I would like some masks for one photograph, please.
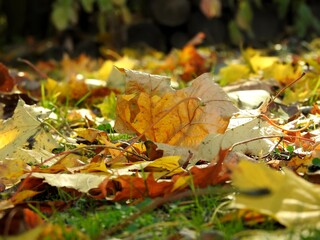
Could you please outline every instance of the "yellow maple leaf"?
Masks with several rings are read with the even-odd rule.
[[[319,186],[308,182],[287,169],[281,172],[268,168],[264,163],[255,163],[243,160],[239,164],[233,171],[232,178],[234,186],[240,190],[240,194],[235,195],[235,198],[232,207],[254,210],[261,213],[271,216],[287,227],[299,224],[310,224],[319,222],[320,212],[320,190]]]
[[[248,78],[250,73],[250,69],[247,65],[241,64],[230,64],[220,69],[219,75],[220,79],[220,85],[224,86],[225,85],[235,82],[242,79],[246,79]]]
[[[268,79],[272,78],[284,84],[288,84],[295,80],[296,79],[302,74],[302,70],[301,66],[295,66],[295,67],[288,63],[284,63],[276,62],[269,66],[270,67],[265,68],[263,74],[264,78]]]
[[[179,162],[180,156],[169,156],[165,157],[159,158],[153,161],[147,166],[144,169],[144,171],[150,171],[155,172],[157,171],[166,172],[165,175],[168,176],[172,176],[186,171],[180,167]]]
[[[279,60],[277,57],[266,56],[262,56],[257,54],[250,58],[250,61],[251,65],[255,72],[259,71],[257,70],[262,70],[269,67],[273,64]]]
[[[115,66],[119,68],[126,68],[131,69],[134,67],[135,63],[135,61],[131,59],[126,56],[123,57],[116,61],[106,60],[103,64],[98,71],[96,76],[98,79],[107,80],[108,80],[109,76],[111,73],[113,69],[113,66]]]

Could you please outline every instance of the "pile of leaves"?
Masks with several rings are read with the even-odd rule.
[[[221,201],[207,225],[206,229],[217,229],[217,222],[223,223],[240,219],[249,224],[258,224],[272,220],[280,225],[277,232],[249,231],[238,234],[238,238],[273,237],[284,237],[290,230],[294,236],[301,236],[307,229],[319,229],[320,204],[319,171],[320,165],[318,144],[320,111],[317,101],[319,95],[320,51],[318,39],[308,45],[311,50],[295,54],[291,53],[285,45],[276,45],[272,56],[266,51],[251,49],[242,50],[240,55],[229,58],[227,53],[220,54],[211,49],[202,49],[189,45],[166,56],[155,51],[135,59],[133,51],[125,50],[126,55],[104,60],[95,60],[82,56],[77,59],[64,58],[61,62],[40,62],[35,65],[23,60],[34,69],[26,71],[17,71],[0,64],[0,82],[2,113],[0,143],[0,219],[2,236],[22,234],[38,239],[48,236],[52,238],[63,239],[64,234],[73,230],[67,227],[50,223],[50,217],[55,211],[62,212],[73,207],[82,198],[105,204],[136,205],[147,199],[152,200],[137,212],[98,234],[100,238],[121,233],[122,228],[139,216],[172,202],[216,192]],[[74,238],[87,239],[86,233],[77,231]],[[62,193],[72,197],[68,199],[56,199]],[[178,231],[177,239],[183,238],[186,231]],[[189,229],[189,237],[193,234],[200,234],[194,229]]]

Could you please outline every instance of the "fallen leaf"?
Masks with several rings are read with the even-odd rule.
[[[164,195],[164,194],[169,192],[172,186],[172,182],[158,182],[154,180],[153,174],[149,174],[146,179],[139,177],[124,175],[119,177],[115,179],[106,179],[102,184],[101,182],[100,188],[103,194],[106,198],[110,200],[117,201],[131,199],[135,199],[147,197],[151,197],[152,198]]]
[[[191,163],[195,164],[200,158],[207,161],[216,161],[219,153],[220,149],[228,149],[234,144],[244,141],[248,140],[248,142],[239,145],[234,147],[232,151],[236,152],[240,152],[244,154],[257,156],[261,156],[268,153],[274,146],[274,141],[267,137],[274,135],[280,135],[283,133],[278,129],[277,129],[266,122],[258,118],[255,118],[243,124],[235,123],[236,127],[232,127],[222,134],[209,134],[200,144],[197,151],[192,158]],[[241,121],[244,120],[240,117],[239,119],[235,118],[231,120],[232,124],[239,120]],[[259,139],[250,141],[250,139],[258,138],[261,137],[262,139]],[[264,136],[267,138],[263,139]]]
[[[131,69],[134,67],[135,63],[135,61],[134,60],[129,58],[126,56],[123,57],[116,61],[106,60],[100,68],[96,74],[96,76],[99,80],[100,79],[107,81],[109,79],[110,73],[111,75],[114,67],[115,66],[119,68],[124,68]]]
[[[291,171],[285,168],[281,172],[268,168],[264,163],[255,163],[243,160],[242,159],[237,167],[233,170],[232,177],[233,184],[241,193],[236,194],[231,207],[243,209],[249,209],[271,216],[282,224],[287,227],[291,227],[303,224],[313,224],[319,222],[320,212],[320,190],[319,186],[308,182],[295,174]]]
[[[34,228],[43,223],[43,219],[36,213],[27,208],[16,207],[7,211],[5,215],[0,219],[0,224],[2,227],[0,231],[0,234],[5,236],[10,235],[16,235],[26,231]]]
[[[268,67],[264,69],[263,74],[264,78],[268,79],[272,78],[277,80],[278,81],[283,84],[288,84],[295,80],[302,74],[302,70],[301,66],[291,66],[293,65],[289,63],[285,63],[275,62],[273,64]]]
[[[1,183],[5,185],[7,189],[8,188],[11,187],[20,181],[20,177],[24,174],[27,169],[27,165],[23,160],[19,159],[12,159],[14,160],[1,161],[0,164],[0,177]]]
[[[40,128],[41,122],[39,119],[44,118],[49,114],[42,108],[38,108],[34,106],[29,106],[25,104],[22,100],[20,100],[12,118],[3,121],[0,127],[0,159],[3,160],[7,158],[12,158],[15,153],[26,144],[28,139],[35,136],[34,135],[42,129]]]
[[[157,77],[150,75],[146,78],[145,74],[143,74],[143,81],[141,85],[139,78],[134,79],[134,83],[131,79],[127,93],[131,94],[123,95],[118,97],[117,106],[117,116],[115,124],[115,129],[119,132],[143,134],[147,139],[155,142],[166,143],[173,145],[181,146],[196,147],[207,134],[212,133],[223,133],[225,130],[231,117],[237,110],[220,87],[212,81],[209,74],[204,74],[194,80],[190,87],[176,91],[173,90]]]
[[[13,89],[15,85],[15,81],[13,77],[9,74],[9,71],[5,65],[0,62],[0,91],[3,92],[11,92]]]
[[[30,177],[38,178],[40,179],[44,179],[44,183],[45,182],[52,186],[59,187],[71,188],[79,191],[87,194],[90,189],[97,188],[102,181],[106,178],[106,175],[96,174],[83,173],[71,174],[67,174],[63,173],[57,174],[41,173],[33,172]]]
[[[250,70],[248,66],[241,64],[230,64],[226,66],[222,68],[221,68],[219,73],[220,81],[219,81],[221,86],[224,86],[231,83],[238,81],[242,79],[247,79],[249,78]]]
[[[169,157],[165,157],[159,158],[153,161],[144,168],[145,173],[146,172],[159,172],[163,173],[163,175],[167,177],[171,176],[185,172],[186,171],[180,167],[179,162],[180,156],[167,156]]]

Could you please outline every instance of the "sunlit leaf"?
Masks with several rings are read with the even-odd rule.
[[[163,81],[157,85],[157,79],[149,74],[149,85],[145,80],[141,85],[138,78],[134,84],[129,85],[129,89],[134,89],[130,92],[136,92],[141,89],[135,96],[131,94],[128,100],[128,95],[120,96],[117,103],[117,117],[115,125],[115,129],[120,132],[134,132],[145,135],[147,139],[157,142],[167,143],[173,145],[196,147],[205,136],[210,133],[223,133],[227,126],[229,120],[233,113],[237,111],[221,88],[210,79],[210,75],[204,74],[193,81],[191,86],[182,90],[174,91],[170,88],[165,86]],[[159,92],[160,88],[164,90]]]
[[[39,118],[48,116],[48,113],[43,110],[45,109],[38,108],[34,106],[29,106],[25,104],[22,100],[20,100],[12,118],[5,120],[0,127],[0,159],[3,160],[7,158],[11,158],[15,152],[25,144],[29,138],[34,136],[40,129],[41,122]]]
[[[106,175],[91,174],[87,173],[68,174],[60,173],[62,174],[58,174],[38,173],[34,172],[31,176],[36,178],[43,179],[47,183],[52,186],[58,187],[62,187],[71,188],[79,191],[84,193],[88,193],[89,190],[93,188],[97,188],[102,181],[106,178]]]
[[[232,178],[234,186],[238,188],[240,193],[236,195],[233,203],[233,207],[244,209],[251,209],[271,216],[287,227],[302,224],[310,224],[318,222],[320,215],[320,187],[308,182],[287,169],[285,169],[281,172],[269,168],[265,165],[261,163],[255,163],[243,160],[239,164],[233,171]],[[250,193],[257,192],[262,189],[266,189],[269,191],[264,194],[258,195],[248,194]]]
[[[249,67],[245,65],[241,64],[230,64],[220,69],[219,75],[220,79],[220,83],[222,86],[238,81],[242,79],[248,79],[250,71]]]
[[[165,172],[165,176],[170,176],[184,172],[186,171],[184,170],[183,170],[179,164],[179,162],[180,156],[167,156],[169,157],[165,157],[159,158],[150,163],[148,166],[144,168],[144,171],[152,172],[155,171]]]

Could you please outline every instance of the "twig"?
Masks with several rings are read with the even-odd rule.
[[[304,72],[299,76],[301,77],[299,77],[290,83],[286,86],[281,89],[271,100],[268,104],[266,109],[268,109],[271,104],[276,100],[276,98],[288,88],[294,84],[305,76],[306,72]]]
[[[34,64],[27,60],[26,59],[18,58],[17,60],[26,64],[29,66],[41,76],[42,78],[47,79],[48,77],[48,76],[37,68]]]
[[[294,133],[296,132],[300,132],[307,129],[310,125],[310,121],[308,121],[306,125],[303,127],[299,129],[289,130],[291,129],[285,129],[275,123],[274,122],[273,120],[268,117],[264,114],[260,114],[260,116],[268,121],[268,123],[269,123],[273,126],[277,128],[282,130],[283,131]]]

